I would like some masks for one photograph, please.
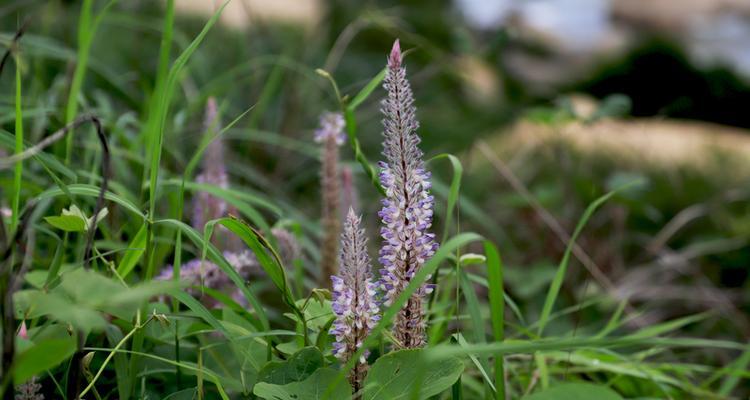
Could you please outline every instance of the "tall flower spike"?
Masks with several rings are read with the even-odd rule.
[[[381,162],[380,181],[386,193],[380,215],[382,221],[381,234],[383,241],[379,259],[382,265],[380,285],[384,293],[384,304],[389,305],[399,296],[417,272],[434,254],[438,246],[433,233],[429,232],[432,222],[434,197],[430,195],[430,173],[424,169],[423,154],[418,147],[420,140],[416,133],[418,125],[412,92],[403,66],[399,41],[396,40],[387,62],[387,73],[383,85],[388,95],[382,102],[381,110],[384,115],[384,155],[388,162]],[[425,329],[423,299],[433,289],[431,285],[424,285],[410,297],[405,306],[399,311],[394,322],[393,335],[406,348],[422,347],[425,342]]]
[[[221,123],[215,98],[209,97],[206,104],[204,119],[204,129],[206,133],[212,140],[207,148],[201,164],[201,172],[196,178],[196,183],[209,184],[224,189],[229,188],[229,178],[226,170],[224,145],[221,138],[214,138],[220,130]],[[204,191],[200,191],[194,196],[192,226],[199,231],[202,231],[207,221],[223,217],[230,213],[236,213],[235,209],[230,207],[225,200]],[[240,240],[223,226],[218,226],[212,242],[223,250],[238,250],[244,248]]]
[[[343,129],[345,124],[343,116],[339,113],[324,113],[320,119],[320,127],[315,132],[315,141],[324,145],[321,157],[322,169],[321,175],[322,209],[323,240],[321,248],[321,266],[320,285],[324,288],[328,283],[328,277],[336,273],[336,258],[338,237],[340,230],[340,220],[339,209],[340,195],[338,165],[338,148],[344,141]]]
[[[341,238],[340,269],[338,275],[331,276],[333,287],[332,297],[333,301],[332,307],[336,317],[330,332],[335,335],[336,341],[333,345],[333,354],[343,362],[349,361],[354,353],[358,350],[369,333],[379,320],[378,307],[375,297],[377,285],[372,278],[370,258],[367,253],[367,241],[364,230],[360,228],[361,218],[350,208],[344,223],[344,228]],[[367,370],[366,358],[369,352],[365,352],[350,372],[349,381],[352,386],[354,393],[358,392],[362,387]]]
[[[224,154],[223,143],[217,138],[211,142],[207,149],[202,162],[202,171],[196,178],[197,183],[206,183],[218,186],[224,188],[228,188],[228,177],[224,163]],[[194,200],[192,226],[201,231],[208,220],[218,218],[224,216],[227,211],[227,205],[225,201],[206,192],[199,192]],[[214,98],[209,98],[206,105],[204,124],[205,132],[210,136],[214,136],[219,123],[217,105]]]

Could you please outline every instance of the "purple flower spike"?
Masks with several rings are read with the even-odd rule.
[[[196,178],[196,182],[210,184],[225,189],[229,187],[228,177],[224,162],[224,149],[223,144],[220,138],[216,138],[211,142],[206,150],[202,164],[202,171]],[[206,192],[201,191],[196,196],[193,207],[194,214],[192,220],[193,227],[202,232],[205,223],[209,220],[219,218],[226,215],[228,208],[225,201]],[[214,136],[219,129],[218,112],[216,101],[214,98],[209,98],[206,105],[204,121],[204,128],[209,136]]]
[[[345,121],[343,117],[340,113],[330,112],[325,112],[320,118],[319,127],[315,132],[314,140],[318,143],[325,143],[329,138],[333,139],[336,145],[341,145],[345,142],[346,138],[345,134],[343,132],[345,125]]]
[[[350,208],[344,224],[344,229],[341,239],[340,268],[338,275],[331,276],[333,286],[332,297],[333,301],[332,308],[336,316],[330,332],[336,339],[333,349],[333,354],[343,362],[347,362],[359,348],[380,317],[378,313],[379,309],[375,298],[377,286],[372,277],[370,259],[367,253],[366,245],[367,241],[364,230],[360,228],[361,218],[356,216],[354,211]],[[361,389],[367,370],[366,358],[369,353],[366,350],[350,373],[349,380],[355,393]]]
[[[429,193],[430,183],[430,173],[424,168],[423,154],[418,147],[420,139],[416,132],[419,124],[416,118],[413,96],[402,62],[403,58],[398,40],[396,40],[387,62],[388,67],[383,87],[387,90],[387,96],[382,102],[381,110],[384,115],[384,155],[387,161],[380,163],[380,180],[387,196],[382,202],[383,206],[379,214],[382,222],[381,235],[383,241],[379,256],[382,265],[380,286],[384,294],[384,305],[389,305],[399,296],[425,262],[433,256],[437,247],[433,234],[428,231],[432,224],[433,198]],[[425,343],[425,328],[423,302],[424,296],[433,290],[432,286],[423,285],[408,301],[395,318],[393,330],[394,336],[404,348],[421,348]]]
[[[315,132],[315,141],[322,144],[321,162],[322,166],[321,173],[322,214],[321,221],[323,228],[323,238],[321,248],[321,263],[320,286],[327,287],[328,277],[336,273],[336,257],[338,249],[338,238],[341,227],[341,218],[339,210],[340,198],[339,172],[338,161],[339,157],[338,148],[344,141],[345,137],[343,133],[345,122],[343,116],[339,113],[323,113],[320,119],[320,127]]]

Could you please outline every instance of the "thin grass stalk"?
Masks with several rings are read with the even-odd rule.
[[[15,93],[15,155],[23,154],[24,146],[22,101],[22,88],[21,69],[17,58],[16,63],[15,84],[16,88]],[[22,180],[23,160],[18,160],[15,164],[14,168],[13,195],[11,209],[12,213],[11,220],[10,231],[14,233],[18,226]]]
[[[83,0],[80,16],[78,23],[78,50],[73,78],[70,86],[65,113],[65,125],[71,123],[75,118],[78,108],[78,99],[82,86],[84,77],[87,67],[91,43],[93,34],[92,29],[93,0]],[[66,137],[65,156],[65,161],[68,165],[71,160],[74,136],[72,133]]]

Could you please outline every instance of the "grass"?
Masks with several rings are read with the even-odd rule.
[[[747,397],[750,359],[746,336],[746,244],[750,235],[745,184],[688,170],[665,171],[619,165],[613,160],[584,156],[556,141],[537,149],[488,149],[507,161],[507,170],[498,171],[472,148],[479,136],[495,129],[501,117],[462,97],[459,73],[441,56],[453,52],[440,40],[442,26],[403,32],[404,22],[421,26],[413,15],[373,18],[372,26],[346,41],[335,74],[319,70],[336,38],[327,38],[322,27],[306,33],[284,25],[253,27],[246,34],[229,30],[218,23],[226,3],[204,18],[180,17],[172,0],[163,9],[149,4],[86,1],[77,5],[15,4],[0,12],[0,44],[13,44],[10,16],[61,12],[60,25],[36,18],[12,51],[16,73],[0,75],[0,147],[8,154],[24,154],[52,133],[81,119],[80,107],[100,120],[110,151],[69,128],[61,137],[65,146],[52,146],[17,162],[0,162],[0,191],[11,216],[2,218],[0,292],[4,299],[3,336],[16,338],[12,353],[4,343],[5,359],[11,366],[0,387],[6,397],[26,378],[36,376],[47,398],[256,398],[337,399],[356,360],[369,348],[370,371],[363,398],[377,398],[373,386],[394,398],[483,399],[544,399],[545,391],[589,383],[617,398],[727,399]],[[396,33],[412,51],[406,59],[416,96],[428,168],[433,172],[439,250],[416,274],[404,292],[389,306],[354,358],[343,364],[331,356],[331,293],[319,287],[319,224],[318,149],[311,136],[319,112],[336,108],[345,115],[349,148],[342,152],[342,164],[354,170],[358,201],[368,232],[377,232],[381,188],[374,161],[380,159],[379,114],[384,55]],[[429,346],[420,352],[397,351],[388,328],[409,297],[427,280],[438,285],[427,304]],[[202,159],[211,141],[224,142],[230,183],[225,186],[201,180]],[[50,225],[44,217],[64,217],[63,210],[75,205],[91,218],[100,195],[109,214],[90,231]],[[192,199],[203,192],[228,204],[224,216],[197,227],[188,224]],[[216,266],[217,275],[193,283],[153,279],[163,270],[178,278],[192,262]],[[693,294],[710,293],[704,303],[641,297],[652,284],[668,294],[673,286]],[[229,237],[258,262],[247,279],[234,267]],[[559,108],[536,108],[524,119],[543,120],[554,129],[572,117]],[[224,121],[206,130],[201,113],[207,98],[217,98]],[[608,287],[577,267],[584,254],[613,285]],[[292,260],[276,232],[286,228],[300,248]],[[325,22],[334,33],[342,30],[337,19],[348,7],[340,7]],[[685,222],[682,210],[698,204],[702,213]],[[208,282],[217,276],[227,282],[219,290]],[[28,337],[16,337],[21,321],[28,327]],[[101,170],[111,155],[110,180]],[[379,244],[371,237],[371,254]]]

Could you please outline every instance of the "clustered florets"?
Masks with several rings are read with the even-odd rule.
[[[15,400],[43,400],[45,399],[44,395],[40,393],[42,386],[41,384],[37,382],[37,377],[32,377],[29,381],[16,387]]]
[[[384,304],[389,305],[398,297],[425,262],[433,256],[438,246],[434,234],[429,231],[432,224],[434,198],[430,194],[430,173],[424,169],[423,154],[418,147],[421,138],[415,133],[419,125],[416,117],[413,96],[402,62],[402,56],[398,40],[396,41],[389,57],[384,86],[388,94],[382,102],[381,110],[384,116],[384,155],[388,161],[380,163],[380,181],[386,193],[379,215],[383,224],[380,231],[383,242],[380,252],[379,260],[383,267],[381,271],[381,287],[384,292]],[[405,307],[397,314],[392,333],[402,346],[409,348],[421,347],[424,343],[424,314],[422,298],[434,289],[429,285],[423,285],[408,301]]]
[[[218,307],[222,304],[208,296],[203,296],[200,286],[224,292],[239,304],[246,305],[247,301],[241,291],[221,269],[217,264],[206,260],[192,259],[180,267],[180,281],[191,286],[187,290],[193,297],[200,298],[207,307]],[[213,242],[223,253],[223,257],[238,273],[242,279],[247,280],[258,275],[263,271],[254,252],[242,249],[238,239],[222,226],[218,226]],[[207,149],[202,165],[201,173],[197,176],[196,181],[226,189],[230,186],[224,160],[224,147],[220,138],[214,138]],[[207,221],[224,217],[232,210],[224,199],[202,191],[195,196],[191,224],[196,230],[202,230]],[[290,265],[293,260],[298,258],[300,250],[299,245],[292,234],[282,228],[273,228],[271,232],[277,244],[280,256],[285,265]],[[209,97],[206,107],[204,126],[208,134],[215,135],[218,125],[218,112],[215,100]],[[173,266],[167,265],[155,279],[160,280],[173,280]]]
[[[351,209],[345,220],[341,244],[340,274],[333,277],[333,311],[337,317],[330,332],[337,337],[332,353],[343,361],[349,361],[378,320],[378,304],[374,298],[377,288],[382,293],[382,305],[389,306],[399,297],[420,269],[435,253],[439,247],[431,230],[434,198],[430,193],[430,174],[424,167],[423,154],[419,148],[420,139],[416,133],[418,125],[412,92],[402,62],[402,54],[397,40],[390,54],[384,85],[388,95],[382,102],[385,161],[380,163],[380,182],[385,192],[380,212],[382,245],[379,255],[380,280],[373,283],[365,244],[364,231],[359,228],[360,220]],[[393,335],[399,346],[407,348],[421,348],[425,342],[425,330],[423,298],[433,290],[433,285],[425,284],[416,291],[398,313],[394,322]],[[349,375],[355,394],[361,387],[367,367],[365,360],[368,354],[365,350]]]
[[[333,345],[333,355],[346,363],[360,347],[371,330],[380,318],[378,305],[375,297],[377,286],[372,277],[370,259],[367,253],[367,239],[364,230],[360,228],[361,218],[356,216],[354,211],[350,208],[344,224],[344,228],[341,238],[341,246],[339,270],[339,275],[330,276],[333,284],[332,299],[332,308],[336,317],[330,332],[336,337],[336,341]],[[360,389],[367,369],[366,358],[369,352],[365,351],[357,362],[350,374],[349,379],[355,392]]]

